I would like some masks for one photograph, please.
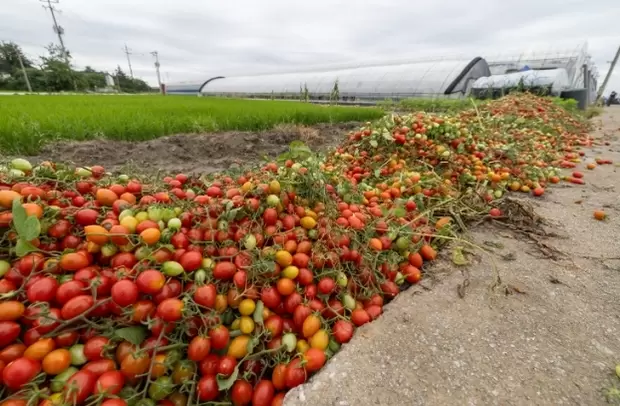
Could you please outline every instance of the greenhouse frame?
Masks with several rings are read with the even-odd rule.
[[[201,88],[200,94],[207,96],[215,96],[251,98],[267,98],[284,99],[299,98],[305,95],[311,100],[326,100],[337,99],[341,101],[400,99],[413,97],[462,96],[468,92],[473,82],[480,77],[490,76],[490,70],[484,58],[478,57],[470,60],[440,60],[401,64],[370,66],[323,71],[228,77],[211,81]]]
[[[314,102],[332,102],[362,104],[374,104],[386,100],[396,101],[408,98],[460,98],[484,93],[496,97],[518,88],[543,89],[549,94],[580,99],[580,105],[592,103],[596,98],[598,72],[588,52],[587,43],[563,48],[551,47],[523,52],[515,51],[505,51],[501,54],[486,53],[486,57],[466,58],[445,58],[413,62],[407,61],[339,68],[321,68],[311,71],[276,73],[236,76],[215,76],[207,80],[187,83],[171,84],[166,87],[166,94],[243,98],[304,100]]]

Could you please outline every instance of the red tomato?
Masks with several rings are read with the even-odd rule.
[[[233,372],[237,364],[237,362],[235,358],[231,356],[226,355],[222,357],[221,357],[219,362],[218,369],[218,374],[221,374],[227,377],[231,375]]]
[[[187,272],[192,272],[197,270],[201,267],[203,258],[201,253],[197,252],[189,251],[186,252],[180,257],[179,262],[183,268]]]
[[[209,331],[209,336],[211,343],[212,348],[215,350],[221,350],[227,347],[228,345],[230,335],[227,327],[223,325],[219,325]]]
[[[49,277],[43,277],[31,285],[27,289],[27,295],[28,301],[32,303],[37,302],[50,302],[56,297],[56,293],[58,288],[58,283],[55,278]]]
[[[219,358],[217,354],[210,354],[202,361],[201,361],[199,366],[200,368],[201,375],[205,376],[208,375],[216,375],[219,367]]]
[[[208,284],[201,286],[197,287],[194,293],[193,298],[196,303],[202,306],[213,309],[215,306],[217,293],[216,288],[214,284]]]
[[[201,378],[198,382],[197,387],[198,399],[202,401],[212,401],[216,399],[219,395],[219,391],[217,383],[216,375],[208,375]]]
[[[61,284],[56,291],[55,297],[57,302],[61,305],[63,305],[73,298],[85,292],[86,286],[83,282],[72,280]]]
[[[117,398],[113,399],[108,399],[104,401],[101,404],[101,406],[127,406],[127,402],[125,400]]]
[[[104,358],[104,351],[110,340],[106,337],[102,336],[96,336],[87,341],[84,347],[84,354],[87,359],[91,361],[99,360]]]
[[[296,358],[292,361],[291,361],[287,367],[285,375],[285,383],[288,388],[293,388],[300,385],[304,383],[306,379],[306,372],[303,366],[301,365],[302,361],[300,358]]]
[[[94,298],[89,295],[80,295],[71,299],[64,304],[61,310],[61,316],[63,320],[70,320],[79,316],[87,314],[87,312],[91,310],[94,305]]]
[[[279,307],[282,301],[281,297],[276,288],[267,286],[263,288],[261,292],[261,299],[266,307],[270,309],[274,310]]]
[[[123,387],[125,383],[125,379],[123,375],[120,371],[109,371],[102,374],[97,380],[95,387],[94,393],[99,394],[104,393],[108,395],[114,395],[118,394]]]
[[[286,384],[285,377],[286,373],[287,365],[282,363],[278,363],[274,368],[272,374],[272,381],[274,386],[276,390],[283,390],[286,388]]]
[[[21,328],[19,324],[13,321],[2,321],[0,324],[0,347],[4,347],[8,345],[13,343],[19,336],[21,332]]]
[[[251,384],[245,380],[237,380],[233,385],[231,392],[231,399],[234,406],[242,406],[249,405],[252,401],[253,389]]]
[[[275,393],[274,385],[271,381],[267,380],[261,380],[255,385],[252,397],[252,406],[271,406]]]
[[[30,382],[41,370],[41,366],[40,362],[26,358],[18,358],[7,365],[2,372],[2,381],[6,387],[12,390],[18,390],[24,385]]]
[[[337,320],[332,329],[333,334],[336,341],[341,344],[349,342],[353,335],[354,327],[352,323],[348,321],[344,320]]]
[[[102,375],[107,372],[116,370],[116,365],[114,361],[110,359],[100,359],[98,360],[89,362],[82,367],[82,370],[87,370],[93,373],[98,377]]]
[[[125,307],[134,304],[138,300],[139,291],[137,285],[133,282],[129,280],[120,280],[113,285],[111,291],[111,295],[113,302],[120,306]]]
[[[217,279],[224,280],[231,280],[238,268],[231,262],[218,262],[215,266],[213,270],[213,277]]]
[[[211,348],[210,339],[205,337],[198,336],[193,338],[188,347],[188,358],[193,361],[199,362],[205,359],[209,353]]]
[[[305,368],[309,373],[312,372],[317,371],[322,368],[326,361],[326,356],[323,350],[315,348],[310,348],[305,352],[303,356],[305,361]]]
[[[370,322],[371,319],[369,315],[366,310],[362,309],[355,309],[351,314],[351,321],[358,327],[369,322]]]
[[[183,302],[179,299],[174,298],[170,298],[162,301],[157,307],[157,315],[162,318],[163,322],[172,322],[177,321],[181,319],[184,306]]]
[[[264,321],[265,329],[271,333],[271,337],[278,337],[282,334],[284,325],[282,317],[278,315],[271,315]]]
[[[77,224],[82,226],[93,225],[97,224],[97,220],[100,213],[95,210],[91,209],[81,209],[76,212],[75,216],[75,220]]]
[[[150,295],[154,295],[161,291],[164,286],[166,282],[165,276],[160,272],[152,269],[147,270],[143,271],[137,276],[136,281],[136,285],[141,293]]]
[[[82,404],[93,392],[97,381],[97,377],[93,372],[86,370],[80,370],[71,376],[65,383],[64,396],[65,401],[71,404]]]

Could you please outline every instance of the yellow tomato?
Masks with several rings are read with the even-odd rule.
[[[248,351],[248,345],[250,341],[250,337],[247,335],[241,335],[234,338],[231,342],[227,351],[227,355],[231,356],[237,359],[240,359],[246,356]]]
[[[131,233],[134,233],[139,222],[135,217],[131,216],[127,216],[120,220],[120,225],[122,225],[126,227]]]
[[[242,316],[249,316],[253,314],[256,308],[256,306],[255,302],[251,299],[244,299],[240,302],[239,307],[239,312],[240,312]]]
[[[275,261],[282,267],[287,267],[291,265],[293,261],[293,257],[292,256],[289,252],[284,250],[281,250],[276,252],[275,257]]]
[[[329,337],[328,333],[324,330],[322,329],[318,331],[310,338],[310,347],[322,350],[326,350],[329,344]]]
[[[310,347],[310,346],[306,340],[302,339],[297,341],[296,348],[299,353],[304,354]]]
[[[316,227],[317,223],[315,219],[309,216],[304,216],[300,221],[300,223],[303,228],[308,230],[313,229]]]
[[[295,266],[289,265],[291,266],[287,266],[282,272],[282,275],[286,278],[288,278],[292,280],[296,278],[298,276],[299,272],[299,268]]]
[[[228,303],[226,295],[222,294],[217,294],[216,299],[215,310],[220,313],[224,312],[227,308],[228,307]]]
[[[242,316],[240,319],[240,325],[239,327],[242,333],[247,334],[249,334],[253,332],[255,327],[255,324],[252,318],[247,316]]]

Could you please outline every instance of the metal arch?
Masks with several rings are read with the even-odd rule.
[[[209,83],[212,81],[219,79],[223,79],[226,77],[222,76],[215,76],[217,77],[213,77],[204,82],[199,88],[198,91],[198,93],[202,93],[203,88]]]

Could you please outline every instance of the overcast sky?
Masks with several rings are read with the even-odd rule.
[[[159,51],[163,81],[174,82],[200,80],[211,76],[301,70],[310,66],[349,66],[370,61],[414,60],[427,57],[482,56],[491,60],[496,54],[517,53],[535,48],[551,52],[574,48],[586,42],[602,76],[607,72],[616,49],[620,44],[619,21],[618,0],[524,0],[509,2],[498,0],[429,0],[422,2],[407,0],[309,0],[101,0],[61,0],[57,7],[63,11],[56,16],[66,33],[65,42],[79,68],[89,65],[99,70],[113,70],[118,65],[128,72],[127,61],[122,49],[126,43],[133,52],[131,58],[134,74],[156,85],[156,79],[151,51]],[[57,39],[52,29],[51,15],[38,0],[0,0],[0,40],[18,42],[31,57],[43,54],[45,45]],[[620,65],[615,71],[606,93],[613,89],[620,91]]]

